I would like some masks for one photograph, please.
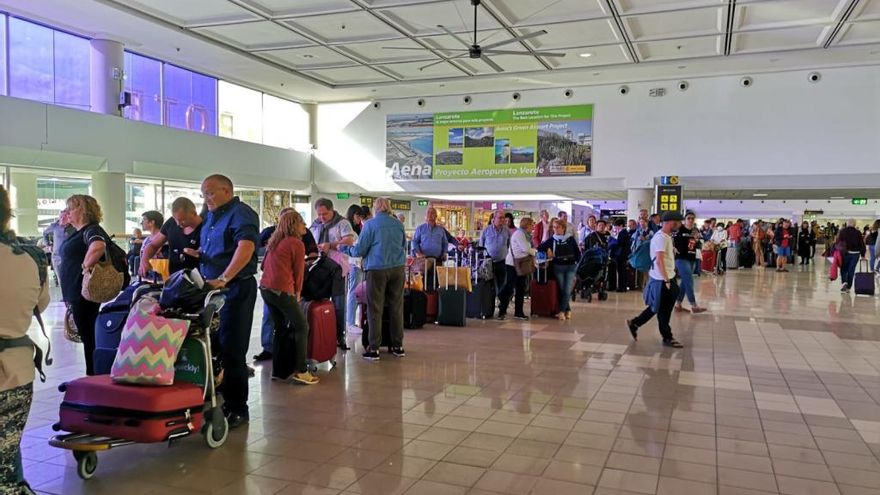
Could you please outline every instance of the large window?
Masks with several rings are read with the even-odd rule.
[[[125,187],[126,191],[126,206],[125,229],[126,233],[131,233],[134,228],[140,228],[141,218],[142,214],[147,211],[154,210],[162,212],[163,208],[162,203],[162,188],[161,181],[150,180],[146,179],[132,179],[126,181]]]
[[[171,207],[175,199],[179,197],[186,197],[190,199],[196,207],[197,211],[201,212],[203,207],[203,199],[201,195],[200,183],[174,182],[166,181],[164,185],[164,209],[163,213],[166,217],[171,215]]]
[[[217,135],[217,80],[213,78],[165,63],[164,68],[163,81],[164,111],[165,125],[176,128],[209,134]]]
[[[262,93],[223,81],[219,82],[219,96],[218,103],[220,115],[220,136],[258,143],[263,143],[263,122]]]
[[[16,18],[10,17],[8,21],[8,46],[9,84],[8,93],[13,96],[49,103],[85,109],[90,108],[89,95],[90,88],[89,75],[89,44],[88,40],[50,29],[46,27]]]
[[[6,36],[6,16],[1,14],[0,15],[0,95],[6,95],[7,93],[6,87],[7,75],[6,71],[7,67],[6,59],[7,55]]]
[[[52,177],[41,176],[36,178],[37,202],[37,215],[38,231],[41,232],[58,218],[59,214],[66,206],[66,199],[76,194],[90,194],[91,186],[91,181],[85,178],[65,177],[52,176]],[[19,205],[18,208],[26,208],[26,205]]]
[[[124,117],[129,119],[162,125],[161,106],[161,69],[162,65],[159,61],[125,51],[124,59],[125,71],[125,91],[131,93],[132,104],[124,109]]]
[[[309,139],[309,115],[302,106],[296,103],[269,95],[263,94],[262,108],[263,112],[263,144],[302,151],[308,151],[310,146]]]

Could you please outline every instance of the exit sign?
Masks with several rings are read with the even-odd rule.
[[[419,200],[418,203],[419,206],[427,206],[429,205],[429,201],[427,200]]]
[[[853,198],[852,201],[852,205],[867,205],[868,201],[867,198]]]
[[[337,199],[348,199],[350,198],[350,194],[348,193],[337,193],[336,195]]]

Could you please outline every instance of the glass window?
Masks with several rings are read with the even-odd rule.
[[[240,199],[244,203],[248,205],[256,212],[258,216],[262,216],[261,199],[262,195],[262,191],[258,189],[252,189],[236,188],[235,193]]]
[[[162,211],[162,190],[160,181],[156,181],[144,179],[133,179],[126,181],[125,187],[126,191],[126,206],[125,229],[126,233],[131,233],[134,228],[140,228],[142,214],[147,211],[153,210]]]
[[[66,207],[66,199],[75,194],[90,194],[91,180],[83,178],[47,177],[37,177],[37,213],[38,231],[41,232],[58,218],[60,211]]]
[[[220,116],[220,136],[258,143],[262,143],[263,134],[262,99],[262,93],[223,81],[219,81],[219,97],[218,104]]]
[[[9,95],[49,103],[54,102],[53,73],[53,31],[48,28],[16,18],[9,18]]]
[[[6,16],[1,14],[0,15],[0,95],[7,95],[6,86],[7,77],[6,70],[7,67],[6,60],[7,49],[6,44]]]
[[[262,107],[263,111],[263,144],[302,151],[308,151],[310,145],[309,140],[309,115],[299,104],[269,95],[264,94]]]
[[[60,32],[54,31],[54,100],[55,104],[73,107],[86,110],[90,109],[90,43],[86,39]]]
[[[195,204],[197,211],[201,212],[203,205],[203,199],[201,195],[201,185],[198,183],[174,182],[166,181],[164,189],[164,208],[163,215],[170,218],[171,212],[171,207],[175,199],[179,197],[187,197]]]
[[[165,125],[171,127],[209,134],[217,134],[216,118],[217,84],[216,79],[183,69],[169,64],[165,64],[163,78],[164,113]]]
[[[132,53],[126,52],[124,56],[125,64],[125,90],[131,93],[131,105],[124,110],[124,118],[161,125],[161,62]]]

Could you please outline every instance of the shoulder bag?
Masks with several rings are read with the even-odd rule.
[[[514,267],[518,276],[526,276],[532,274],[536,269],[536,265],[534,256],[530,254],[520,258],[516,258],[513,252],[512,245],[512,241],[509,246],[509,249],[514,262]]]
[[[103,303],[111,300],[115,298],[123,288],[124,279],[124,275],[115,268],[110,257],[106,244],[104,254],[97,264],[90,269],[85,269],[83,273],[83,279],[81,293],[82,297],[89,301],[97,303]],[[104,240],[104,242],[113,242],[108,240]]]

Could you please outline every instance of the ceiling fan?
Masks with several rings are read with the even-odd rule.
[[[437,26],[464,46],[464,49],[450,50],[441,49],[440,51],[462,51],[462,53],[432,63],[419,68],[420,71],[447,61],[467,57],[473,59],[480,59],[497,72],[504,72],[503,68],[488,57],[492,55],[516,55],[554,57],[564,57],[565,53],[558,52],[497,50],[497,47],[514,43],[544,35],[548,32],[542,29],[522,36],[518,36],[511,39],[493,43],[482,46],[477,42],[477,18],[478,8],[481,4],[481,0],[469,0],[474,8],[474,18],[473,43],[469,43],[463,38],[441,24]],[[381,47],[390,50],[430,50],[430,48],[420,47]]]

